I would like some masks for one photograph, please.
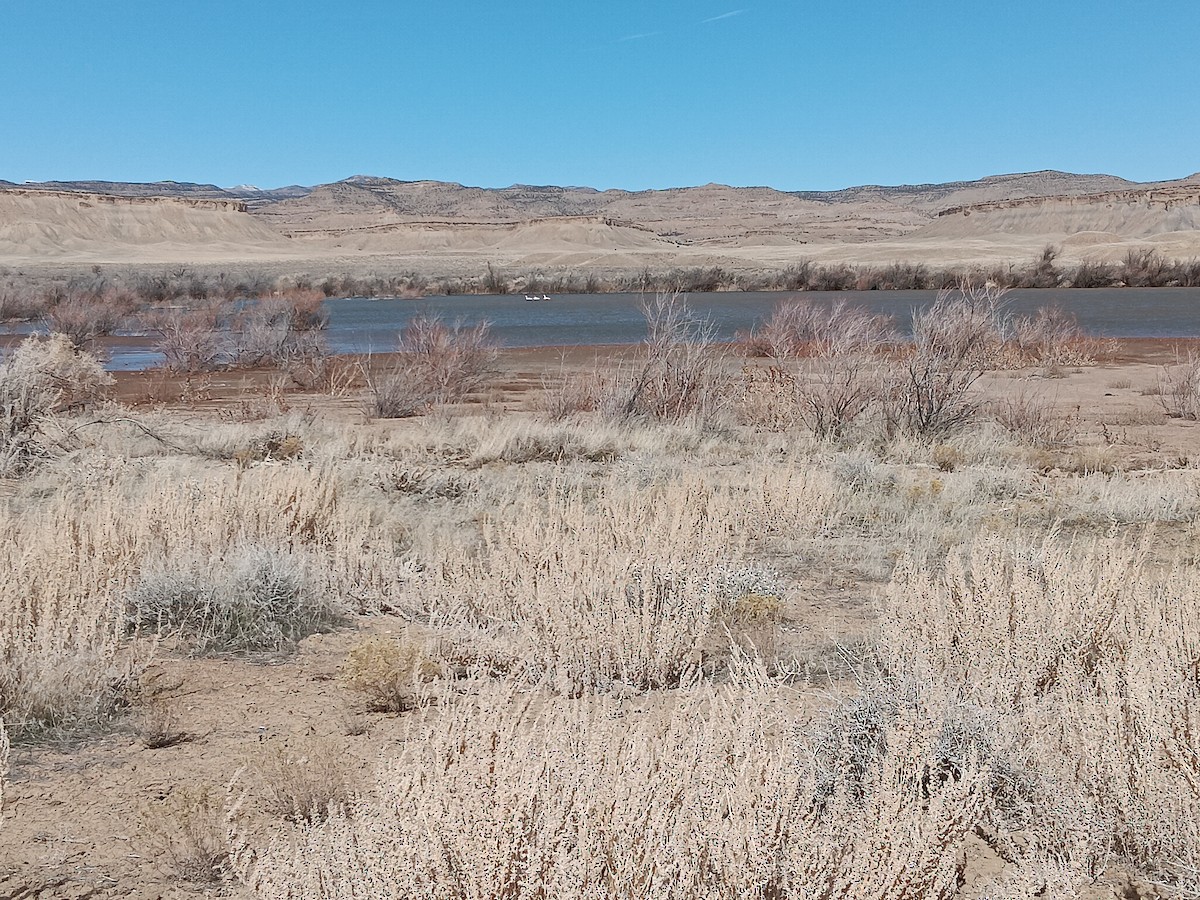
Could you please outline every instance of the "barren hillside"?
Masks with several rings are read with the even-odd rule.
[[[429,274],[470,274],[489,262],[504,268],[628,268],[718,265],[745,269],[788,266],[802,259],[865,265],[902,261],[944,265],[1021,262],[1053,242],[1066,260],[1120,258],[1130,247],[1155,248],[1178,259],[1200,255],[1200,175],[1176,181],[1139,184],[1113,176],[1044,171],[941,184],[857,187],[833,192],[785,192],[766,187],[704,186],[635,192],[574,187],[516,185],[495,189],[440,182],[357,176],[332,184],[264,190],[246,184],[231,188],[185,183],[50,182],[19,186],[0,183],[0,259],[70,263],[102,260],[214,262],[280,259],[311,260],[321,266],[336,258],[350,267],[386,263]]]
[[[243,202],[230,200],[150,197],[115,197],[109,195],[11,189],[0,190],[0,258],[15,261],[184,261],[214,257],[238,259],[278,255],[288,250],[287,239],[247,214]]]

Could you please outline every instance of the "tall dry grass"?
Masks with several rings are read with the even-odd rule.
[[[937,757],[938,730],[921,709],[907,710],[882,730],[889,752],[860,765],[851,752],[814,744],[799,733],[803,720],[779,690],[750,675],[741,686],[684,688],[644,707],[596,696],[570,702],[501,685],[412,726],[400,757],[382,767],[375,791],[315,824],[256,845],[235,819],[233,866],[258,895],[263,897],[622,898],[952,897],[960,882],[964,840],[988,816],[987,763],[965,758],[953,779],[930,780],[928,767]]]
[[[1200,571],[1193,561],[1164,565],[1151,558],[1152,534],[1141,545],[1108,541],[1073,551],[1053,532],[1039,544],[985,537],[949,559],[941,572],[905,566],[898,571],[881,620],[881,653],[892,672],[941,687],[994,717],[996,738],[1008,744],[1034,780],[1036,792],[1022,826],[1078,872],[1094,874],[1115,858],[1189,893],[1200,889],[1200,693],[1195,666],[1200,656]],[[998,838],[1011,851],[1019,835]]]
[[[0,584],[0,714],[19,730],[93,725],[107,720],[119,707],[148,650],[143,644],[126,640],[131,628],[216,643],[213,649],[275,645],[271,635],[289,636],[314,614],[322,627],[328,623],[327,608],[376,609],[395,602],[413,572],[402,547],[395,546],[395,524],[368,512],[329,473],[297,466],[240,468],[167,458],[76,480],[68,478],[47,496],[0,504],[0,565],[7,574]],[[301,564],[310,602],[285,588]],[[245,568],[259,558],[284,560],[287,564],[280,573]]]
[[[435,549],[423,587],[429,620],[437,626],[463,629],[487,650],[486,664],[522,672],[527,679],[546,682],[568,697],[621,685],[643,690],[674,687],[698,673],[712,655],[728,655],[727,630],[732,626],[738,598],[752,590],[740,579],[746,538],[778,530],[811,534],[826,525],[834,501],[832,480],[802,469],[762,467],[727,485],[689,476],[663,483],[633,486],[614,478],[589,486],[556,481],[517,492],[483,522],[480,546],[464,546],[460,539]],[[509,660],[495,660],[496,646],[508,647]],[[473,640],[467,637],[460,653],[470,658]]]
[[[334,809],[322,820],[263,841],[254,839],[236,811],[233,865],[259,896],[611,897],[958,897],[972,855],[984,848],[1004,865],[972,872],[972,888],[982,896],[1076,896],[1114,863],[1187,894],[1196,890],[1200,811],[1200,692],[1194,670],[1200,651],[1199,573],[1193,561],[1156,569],[1142,547],[1109,542],[1072,550],[1053,531],[1039,544],[985,536],[935,569],[905,563],[896,573],[881,619],[875,669],[824,713],[810,710],[751,659],[736,656],[723,687],[695,681],[635,700],[592,694],[572,699],[511,679],[412,719],[398,756],[381,767],[374,789]]]

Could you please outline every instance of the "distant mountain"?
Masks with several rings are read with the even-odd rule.
[[[796,192],[797,196],[832,203],[877,199],[934,212],[945,208],[992,201],[1021,199],[1029,197],[1074,196],[1120,190],[1136,187],[1136,183],[1111,175],[1083,175],[1051,170],[992,176],[976,180],[931,184],[887,186],[867,185],[826,192]]]
[[[234,188],[222,188],[215,185],[184,182],[164,181],[150,183],[99,181],[62,181],[28,182],[18,185],[0,180],[0,186],[20,187],[26,190],[37,190],[91,193],[122,197],[168,197],[202,199],[236,199],[246,201],[249,207],[264,203],[304,196],[311,188],[294,185],[276,189],[264,190],[252,186],[240,185]]]
[[[1080,175],[1053,170],[997,176],[942,184],[855,187],[837,191],[781,191],[766,187],[732,187],[718,184],[637,192],[574,187],[515,185],[504,188],[482,188],[437,181],[406,181],[363,175],[315,187],[302,196],[255,204],[252,212],[287,234],[349,233],[415,223],[501,224],[567,217],[596,217],[637,224],[682,244],[862,243],[900,236],[921,227],[946,211],[982,204],[1018,202],[1031,198],[1076,197],[1155,187],[1107,175]]]
[[[1120,258],[1128,249],[1153,247],[1178,259],[1200,254],[1200,173],[1174,181],[1138,183],[1114,176],[1048,170],[937,184],[852,187],[836,191],[793,191],[716,184],[646,191],[520,184],[486,189],[457,183],[357,175],[330,184],[263,189],[244,183],[233,187],[175,182],[54,181],[20,185],[0,181],[0,198],[7,204],[0,225],[13,257],[65,250],[100,254],[111,241],[150,248],[160,220],[175,215],[172,254],[185,257],[189,234],[206,247],[233,247],[300,258],[329,254],[406,260],[413,270],[478,271],[489,261],[504,266],[613,267],[711,265],[783,267],[807,259],[863,264],[915,261],[943,263],[1006,262],[1030,258],[1051,243],[1067,258]],[[199,215],[206,203],[226,217]],[[89,210],[112,206],[108,219]],[[186,216],[167,201],[192,207]],[[72,245],[63,238],[71,228],[78,240]]]

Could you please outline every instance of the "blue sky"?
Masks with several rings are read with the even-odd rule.
[[[745,0],[607,0],[597,3],[537,2],[330,2],[255,0],[0,0],[0,178],[15,181],[53,179],[173,180],[268,186],[321,183],[360,173],[497,186],[523,182],[642,189],[718,182],[794,189],[832,189],[862,183],[921,183],[1048,168],[1117,174],[1140,181],[1178,177],[1200,170],[1200,57],[1191,46],[1200,24],[1197,0],[1009,0],[832,0],[800,2]]]

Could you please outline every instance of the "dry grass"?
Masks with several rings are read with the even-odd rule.
[[[178,745],[192,740],[194,736],[180,726],[180,712],[177,704],[160,698],[154,698],[143,705],[136,720],[134,728],[143,746],[147,749],[161,749]]]
[[[46,495],[21,504],[0,504],[0,563],[9,575],[0,586],[0,712],[11,721],[39,727],[104,721],[119,705],[144,655],[126,637],[130,625],[179,631],[200,650],[284,647],[315,627],[327,627],[340,609],[370,609],[396,601],[399,588],[411,577],[411,566],[399,552],[377,549],[394,525],[362,519],[338,478],[310,469],[259,467],[243,470],[192,459],[167,459],[144,466],[111,466],[76,480],[66,476]]]
[[[795,731],[802,724],[778,691],[749,673],[744,687],[685,689],[644,710],[600,697],[566,703],[501,685],[423,725],[415,725],[402,755],[381,770],[375,792],[313,827],[252,850],[243,834],[235,840],[237,870],[260,896],[318,896],[352,898],[370,886],[374,896],[514,897],[950,897],[956,888],[965,836],[986,816],[986,762],[965,760],[955,779],[931,785],[921,761],[935,759],[935,734],[915,709],[884,728],[890,752],[861,768],[846,754],[825,746],[818,765],[814,747]]]
[[[1195,603],[1200,575],[1194,562],[1156,567],[1149,560],[1150,544],[1104,543],[1074,552],[1052,534],[1032,546],[988,537],[949,558],[942,573],[900,568],[881,622],[881,651],[891,671],[940,686],[996,717],[995,735],[1010,745],[1037,783],[1036,814],[1024,827],[1050,829],[1039,841],[1058,848],[1072,869],[1096,872],[1112,856],[1192,892],[1200,887],[1200,689],[1195,676],[1195,660],[1200,657],[1200,610]]]
[[[1086,443],[1038,397],[997,412],[1005,427],[964,416],[949,427],[905,427],[857,443],[889,398],[829,431],[798,415],[790,424],[714,426],[731,378],[713,347],[691,347],[686,313],[666,298],[648,357],[663,370],[622,382],[635,410],[612,416],[602,404],[550,423],[534,414],[445,414],[407,423],[300,415],[250,425],[128,416],[2,486],[0,542],[0,714],[17,735],[106,724],[131,698],[154,633],[159,654],[289,649],[342,614],[390,611],[392,636],[361,641],[343,661],[340,683],[369,709],[405,715],[357,721],[336,739],[267,736],[250,764],[229,847],[209,798],[190,799],[146,833],[170,837],[160,853],[186,878],[207,879],[228,869],[260,896],[722,898],[959,897],[969,874],[976,897],[1076,896],[1107,866],[1199,891],[1200,627],[1195,468],[1130,473],[1119,448]],[[966,388],[949,401],[970,406],[989,318],[968,307],[936,324],[894,371],[907,379],[914,356],[955,363]],[[144,712],[142,742],[165,747],[184,733],[167,704]],[[805,356],[780,361],[819,382],[820,343],[807,338]],[[968,870],[980,845],[1002,862],[991,874]],[[358,779],[353,760],[382,754],[372,777]],[[1159,523],[1161,541],[1129,542],[1147,523]],[[843,637],[856,646],[814,675]],[[893,359],[868,341],[871,367]],[[231,666],[224,658],[178,665]]]
[[[143,808],[139,832],[151,857],[156,858],[178,877],[198,885],[213,886],[224,881],[229,853],[223,812],[224,796],[205,788],[176,787],[163,801]]]
[[[497,639],[512,646],[507,668],[520,668],[529,679],[545,681],[567,696],[623,685],[642,690],[673,687],[692,677],[721,650],[712,646],[746,590],[738,585],[745,537],[779,530],[808,535],[824,526],[834,498],[832,482],[802,470],[758,469],[724,487],[696,477],[634,487],[615,479],[581,488],[559,480],[506,498],[504,513],[483,520],[481,547],[464,547],[460,542],[437,548],[424,588],[430,621],[488,635],[489,656]]]
[[[310,740],[297,747],[268,746],[263,748],[249,764],[261,793],[260,803],[265,810],[276,817],[295,823],[309,823],[318,822],[345,809],[354,798],[358,788],[358,777],[339,747],[328,741]]]
[[[435,652],[416,633],[406,632],[395,638],[374,637],[366,639],[351,650],[342,668],[341,680],[348,689],[364,696],[370,710],[398,713],[421,705],[423,698],[423,686],[447,674],[446,667]]]

